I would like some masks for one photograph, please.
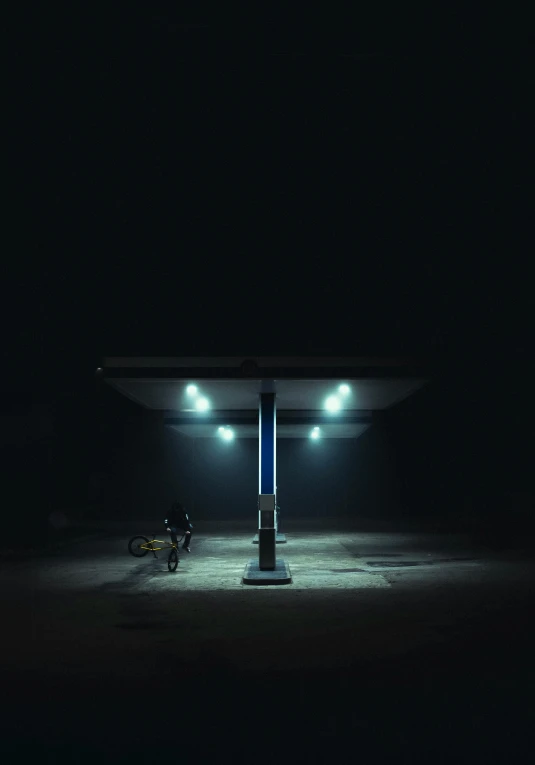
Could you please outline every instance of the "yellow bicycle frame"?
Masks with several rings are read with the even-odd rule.
[[[178,546],[173,543],[169,543],[163,540],[153,539],[146,544],[143,544],[138,547],[141,549],[145,549],[149,551],[155,551],[165,549],[178,549]],[[158,543],[164,545],[163,547],[154,547],[152,543]]]

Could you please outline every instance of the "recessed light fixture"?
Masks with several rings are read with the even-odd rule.
[[[326,399],[325,406],[328,411],[333,412],[339,411],[341,407],[341,403],[338,397],[333,394]]]

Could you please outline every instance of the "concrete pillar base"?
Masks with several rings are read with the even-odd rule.
[[[274,570],[260,570],[258,560],[250,560],[246,566],[243,579],[243,584],[256,585],[275,585],[290,584],[292,581],[289,566],[284,560],[278,559]]]

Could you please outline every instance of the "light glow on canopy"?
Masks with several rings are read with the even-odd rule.
[[[326,399],[325,406],[328,411],[333,412],[339,411],[341,407],[341,403],[338,397],[333,394]]]
[[[197,399],[195,403],[196,409],[199,411],[206,411],[209,407],[209,403],[207,399],[202,397]]]
[[[341,394],[344,395],[345,395],[349,394],[350,390],[349,386],[346,384],[341,384],[338,389]]]
[[[193,396],[197,394],[198,390],[197,386],[192,384],[191,384],[189,385],[188,385],[186,390],[188,395]]]

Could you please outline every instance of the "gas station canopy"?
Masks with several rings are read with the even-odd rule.
[[[102,361],[100,373],[113,388],[145,408],[163,411],[165,424],[185,435],[196,438],[230,437],[259,438],[259,399],[261,393],[274,393],[276,402],[276,438],[309,438],[314,432],[322,438],[358,438],[383,412],[411,395],[426,384],[428,377],[422,363],[400,359],[340,357],[255,357],[108,357]]]

